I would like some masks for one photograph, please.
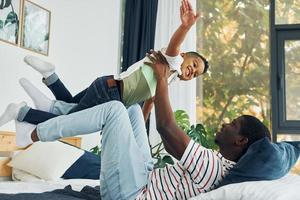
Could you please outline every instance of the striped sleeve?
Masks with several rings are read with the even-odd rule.
[[[213,150],[207,149],[199,144],[191,140],[182,157],[180,163],[183,167],[190,175],[194,184],[198,185],[198,189],[206,190],[216,183],[219,178],[221,177],[222,173],[222,168],[220,163],[221,161]]]

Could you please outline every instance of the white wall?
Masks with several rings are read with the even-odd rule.
[[[88,86],[96,77],[109,74],[118,73],[119,63],[120,9],[121,5],[121,1],[108,1],[90,0],[86,1],[78,0],[34,0],[32,1],[51,11],[52,16],[51,20],[50,43],[49,56],[47,57],[15,46],[0,42],[0,112],[2,113],[8,104],[12,102],[19,102],[25,100],[31,106],[32,102],[18,84],[18,79],[22,77],[26,77],[51,98],[54,98],[48,89],[42,84],[40,75],[29,67],[23,62],[23,57],[28,54],[37,56],[55,64],[57,69],[56,71],[69,89],[74,94]],[[88,149],[97,143],[98,134],[93,134],[84,138],[82,147]],[[2,130],[15,131],[14,123],[12,122],[0,128]]]

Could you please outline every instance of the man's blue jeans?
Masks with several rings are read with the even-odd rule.
[[[63,115],[47,121],[38,125],[37,130],[38,136],[41,141],[53,141],[63,137],[69,137],[78,135],[91,133],[102,130],[101,155],[100,185],[101,197],[103,200],[114,199],[124,199],[128,200],[135,199],[142,188],[147,185],[148,176],[153,167],[153,161],[151,155],[146,132],[145,125],[141,109],[139,105],[134,105],[126,109],[122,103],[117,101],[113,101],[68,115]]]

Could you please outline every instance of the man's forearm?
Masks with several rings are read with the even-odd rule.
[[[180,47],[184,40],[187,34],[191,27],[180,25],[173,35],[169,43],[166,51],[166,55],[171,56],[175,56],[179,55],[180,51]]]
[[[175,119],[170,103],[168,93],[168,84],[166,79],[157,80],[157,84],[155,101],[155,105],[156,121],[157,129],[161,136],[166,149],[171,155],[178,159],[181,158],[187,146],[190,139],[177,125]]]
[[[167,80],[163,79],[159,80],[157,80],[156,97],[155,100],[155,108],[156,114],[157,126],[158,128],[167,126],[169,124],[176,123],[175,120],[169,101],[168,92],[168,85]]]

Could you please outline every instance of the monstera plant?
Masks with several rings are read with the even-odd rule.
[[[2,10],[10,9],[10,10],[7,15],[7,16],[4,17],[4,19],[0,19],[0,39],[3,39],[7,41],[12,42],[16,44],[18,43],[18,37],[19,25],[19,21],[18,16],[14,9],[12,2],[12,0],[0,0],[0,10]],[[0,11],[1,14],[2,11]]]

